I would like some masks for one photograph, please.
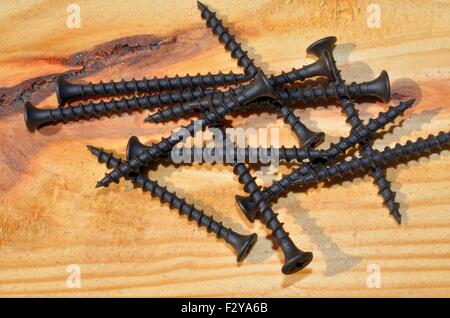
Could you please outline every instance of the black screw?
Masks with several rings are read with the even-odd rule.
[[[182,91],[170,92],[148,96],[125,98],[118,100],[112,100],[108,102],[102,101],[96,103],[80,104],[75,106],[41,109],[36,107],[28,102],[25,105],[24,113],[25,117],[25,122],[29,130],[33,131],[39,127],[48,124],[94,118],[145,109],[151,109],[158,106],[169,105],[181,102],[192,101],[211,94],[214,90],[203,90],[200,86],[194,90],[187,88]],[[280,97],[285,100],[293,102],[296,98],[304,100],[315,94],[308,91],[304,97],[298,90],[282,91]],[[316,93],[317,96],[328,93],[321,88]],[[359,87],[354,87],[352,90],[353,93]],[[372,85],[364,89],[373,89]],[[176,107],[173,111],[180,111]],[[219,92],[216,91],[216,100]]]
[[[199,87],[194,90],[186,89],[182,91],[178,91],[139,97],[125,98],[118,100],[112,100],[108,102],[102,101],[95,103],[92,102],[86,105],[80,104],[76,106],[62,107],[46,109],[41,109],[37,108],[29,102],[25,103],[24,116],[26,125],[29,130],[33,131],[42,125],[61,122],[74,121],[83,119],[98,118],[102,116],[108,116],[112,114],[118,114],[126,112],[131,112],[136,110],[149,109],[183,101],[191,101],[214,92],[210,90],[205,91]]]
[[[379,194],[382,195],[384,204],[387,206],[391,214],[400,225],[401,221],[401,216],[399,212],[399,204],[395,200],[395,192],[392,191],[390,187],[390,183],[386,178],[386,173],[384,169],[375,166],[369,173],[373,178],[379,189]],[[324,56],[327,60],[329,65],[333,71],[333,75],[332,79],[336,85],[344,84],[345,82],[342,78],[340,72],[337,67],[333,54],[333,49],[336,42],[336,37],[329,37],[320,40],[312,44],[307,50],[307,52],[316,56]],[[353,129],[362,123],[362,121],[359,117],[358,112],[349,96],[341,95],[338,100],[342,107],[342,111],[346,114],[348,123],[350,123]],[[364,152],[369,153],[373,150],[371,140],[367,139],[361,143],[362,147],[361,148]],[[389,99],[390,95],[390,91],[387,91],[386,99]]]
[[[247,52],[243,51],[240,44],[236,42],[233,36],[229,33],[228,29],[223,26],[222,21],[216,18],[216,14],[208,9],[206,5],[205,5],[198,1],[198,7],[201,11],[202,18],[206,20],[206,25],[211,28],[214,34],[218,36],[219,41],[222,42],[227,50],[231,51],[231,57],[238,59],[238,65],[244,67],[244,73],[250,76],[254,75],[257,69],[253,63],[253,60],[248,57]],[[296,135],[303,148],[313,148],[324,142],[325,134],[322,132],[316,133],[305,126],[289,107],[280,103],[274,103],[277,111],[283,118],[285,122],[289,124],[292,130]],[[330,70],[327,64],[321,64],[321,66],[319,74],[310,74],[319,76],[324,73],[328,75]],[[288,81],[295,78],[290,77],[282,72],[282,78]],[[326,71],[322,72],[323,67],[325,67]],[[295,75],[295,68],[292,73]]]
[[[353,157],[348,160],[345,160],[335,165],[319,167],[303,176],[295,180],[296,185],[308,185],[322,181],[359,173],[366,172],[376,166],[385,166],[397,163],[401,161],[408,160],[413,157],[419,157],[430,153],[436,150],[440,150],[450,145],[450,132],[441,132],[437,135],[430,135],[425,139],[419,138],[415,141],[408,140],[405,144],[396,144],[393,148],[385,147],[383,151],[374,150],[359,157]]]
[[[327,161],[329,157],[326,151],[293,147],[289,148],[283,146],[279,148],[265,148],[261,147],[253,148],[248,147],[242,148],[233,147],[229,148],[228,147],[222,148],[218,147],[211,150],[211,155],[215,157],[217,151],[221,153],[222,162],[227,163],[228,159],[232,162],[241,162],[240,160],[247,163],[265,161],[269,158],[273,158],[281,161],[290,162],[294,161],[301,162],[306,159],[313,160]],[[151,147],[142,144],[136,136],[132,136],[128,141],[126,153],[127,158],[132,158],[138,156],[149,149]],[[180,157],[185,158],[190,158],[190,162],[195,162],[195,159],[201,157],[205,150],[205,148],[184,148],[182,147],[178,149],[173,148],[172,150]],[[163,158],[170,161],[170,152],[161,158]]]
[[[283,118],[285,123],[287,123],[298,138],[303,149],[311,149],[315,148],[324,142],[325,138],[325,134],[322,132],[315,132],[310,129],[302,123],[299,117],[295,115],[292,109],[286,105],[280,102],[275,101],[273,103]]]
[[[236,58],[238,61],[238,65],[244,68],[244,73],[247,75],[252,77],[256,75],[259,69],[254,65],[253,60],[248,57],[246,53],[241,49],[241,44],[236,42],[234,38],[216,17],[216,14],[208,9],[207,6],[198,1],[198,7],[201,12],[201,17],[206,21],[206,25],[211,28],[214,34],[218,37],[219,41],[223,43],[226,49],[230,51],[233,58]]]
[[[377,78],[371,81],[358,84],[354,83],[347,85],[342,84],[338,85],[332,83],[325,87],[319,85],[315,87],[280,89],[275,91],[278,99],[286,103],[293,104],[304,103],[302,104],[325,102],[331,99],[337,99],[344,95],[350,97],[361,98],[371,96],[377,97],[384,101],[388,101],[390,88],[389,79],[387,74],[384,70]],[[150,115],[145,121],[162,122],[172,120],[192,113],[199,110],[204,111],[208,110],[221,104],[225,95],[226,96],[239,93],[242,89],[234,89],[227,91],[230,93],[222,93],[218,90],[208,99],[204,99],[178,104],[172,107],[167,108]]]
[[[56,93],[59,106],[64,106],[67,102],[85,98],[115,96],[113,95],[140,93],[150,93],[168,91],[179,89],[202,87],[202,88],[235,85],[251,79],[248,75],[229,72],[227,75],[220,72],[216,74],[212,74],[191,76],[190,75],[160,78],[147,79],[126,81],[122,80],[116,82],[112,81],[108,83],[98,82],[100,83],[77,84],[71,83],[65,80],[63,76],[59,76],[56,83]],[[300,80],[317,76],[329,76],[330,71],[325,58],[321,57],[316,61],[299,69],[294,68],[288,72],[283,72],[278,75],[271,75],[268,80],[273,86],[280,86]]]
[[[378,117],[374,119],[370,119],[367,125],[362,124],[352,130],[348,137],[344,138],[340,138],[339,142],[335,144],[332,143],[328,149],[322,151],[327,154],[328,161],[331,162],[338,156],[345,153],[349,149],[362,141],[369,139],[374,133],[389,123],[391,123],[413,105],[414,100],[410,100],[406,102],[402,102],[398,105],[394,107],[390,107],[387,112],[380,113]],[[306,165],[294,170],[289,174],[284,176],[262,192],[266,200],[274,198],[280,195],[284,192],[287,192],[289,188],[295,184],[295,180],[301,175],[310,172],[312,168],[310,165]],[[251,198],[240,196],[236,196],[236,200],[246,216],[252,223],[258,214],[255,206],[252,202]],[[309,162],[315,165],[316,162],[324,162],[318,158],[309,158]]]
[[[356,129],[352,130],[348,137],[341,137],[337,143],[331,143],[327,149],[323,150],[315,150],[300,148],[287,148],[283,146],[279,148],[241,148],[221,149],[224,163],[228,157],[229,158],[237,161],[240,157],[246,162],[250,162],[250,158],[259,158],[259,161],[270,156],[274,157],[287,162],[294,161],[300,162],[307,160],[314,164],[320,162],[331,162],[338,156],[342,154],[362,141],[371,138],[378,130],[382,129],[388,124],[394,122],[396,118],[400,116],[413,105],[414,100],[410,100],[406,102],[402,102],[398,105],[389,107],[388,112],[380,112],[378,117],[369,119],[367,125],[359,125]],[[127,158],[134,158],[152,148],[143,144],[134,136],[129,139],[127,147]],[[185,151],[188,151],[192,162],[197,158],[196,154],[202,153],[205,148],[189,148],[187,149],[181,148],[176,150],[172,148],[172,151],[178,151],[179,157],[185,157]],[[252,211],[246,210],[246,215],[253,215],[254,209]],[[279,181],[282,187],[286,187],[283,179]],[[239,200],[246,200],[246,197],[239,197]],[[169,153],[161,157],[168,158]],[[255,217],[249,217],[249,220],[253,221]]]
[[[292,274],[304,268],[312,261],[313,255],[311,252],[304,252],[297,247],[284,229],[283,224],[279,222],[277,215],[263,197],[259,187],[255,183],[255,179],[250,173],[243,163],[239,163],[234,166],[233,172],[239,176],[239,182],[244,184],[244,189],[253,199],[260,213],[262,219],[267,227],[271,230],[273,235],[277,241],[283,252],[285,261],[281,271],[285,274]]]
[[[131,174],[130,177],[134,183],[142,188],[142,190],[150,192],[152,196],[156,196],[160,198],[161,202],[169,204],[170,208],[178,210],[180,214],[186,215],[189,220],[196,220],[198,227],[204,226],[208,232],[216,233],[217,237],[223,239],[232,246],[237,256],[237,261],[239,262],[245,259],[254,246],[257,240],[257,235],[254,233],[250,235],[243,235],[236,232],[229,228],[223,226],[221,222],[215,221],[212,216],[208,216],[201,210],[196,209],[194,206],[187,203],[184,198],[179,198],[176,194],[169,191],[164,187],[160,186],[157,182],[149,179],[143,175],[139,174]],[[108,168],[113,168],[118,167],[121,163],[121,159],[116,158],[110,153],[106,153],[102,149],[91,146],[88,146],[89,151],[96,156],[101,163],[106,163]]]
[[[308,184],[314,180],[320,181],[324,180],[324,173],[328,174],[326,178],[330,178],[358,172],[365,172],[376,166],[384,166],[390,163],[395,163],[413,156],[419,156],[420,154],[428,152],[434,149],[438,149],[449,144],[449,133],[440,132],[437,136],[430,135],[426,140],[420,138],[415,142],[408,141],[403,145],[398,144],[393,148],[386,147],[382,152],[374,150],[370,153],[365,153],[361,158],[353,157],[348,161],[344,161],[338,164],[327,167],[320,167],[313,169],[310,167],[304,166],[295,170],[283,179],[283,182],[276,182],[263,192],[265,198],[274,197],[285,191],[289,187],[295,185],[304,185]],[[248,203],[252,201],[248,200],[244,202],[246,207],[254,208]]]
[[[244,74],[236,74],[232,72],[225,74],[221,72],[215,74],[209,73],[205,75],[198,74],[194,76],[188,74],[181,77],[177,75],[174,77],[155,78],[148,80],[145,78],[141,80],[137,80],[133,79],[129,81],[122,80],[116,82],[112,81],[108,83],[99,82],[94,84],[90,82],[87,84],[74,84],[65,80],[63,76],[59,76],[56,83],[56,93],[59,105],[62,106],[71,101],[84,98],[93,97],[104,97],[124,94],[141,93],[148,93],[168,91],[179,90],[186,88],[194,89],[196,87],[209,87],[235,85],[250,79],[250,77]]]
[[[337,40],[335,36],[331,36],[320,39],[309,46],[306,51],[309,54],[316,56],[324,57],[327,61],[327,63],[331,70],[331,74],[332,74],[329,78],[334,84],[339,85],[345,83],[340,76],[340,72],[337,68],[333,53],[334,46]],[[362,122],[358,115],[358,112],[351,101],[350,101],[348,96],[347,100],[344,100],[344,95],[339,94],[338,99],[342,107],[341,111],[346,115],[347,119],[346,121],[353,127],[356,127],[362,123]],[[387,102],[390,98],[390,90],[385,90],[385,98],[381,100]],[[387,76],[387,72],[385,75]]]
[[[272,87],[268,82],[263,72],[259,71],[252,82],[244,87],[240,94],[231,96],[225,100],[221,106],[217,107],[209,112],[202,114],[201,118],[195,122],[193,120],[187,127],[181,127],[184,131],[189,132],[190,136],[194,136],[196,133],[195,129],[197,126],[203,129],[217,124],[228,114],[234,111],[242,105],[250,102],[260,97],[274,98]],[[152,146],[145,152],[136,157],[122,163],[110,173],[105,175],[105,177],[97,183],[97,187],[108,186],[112,181],[117,181],[122,177],[127,177],[131,172],[136,171],[141,167],[169,152],[172,148],[182,140],[182,136],[177,133],[172,132],[169,138],[162,138],[161,142]]]
[[[228,31],[210,10],[203,3],[198,2],[198,6],[201,11],[202,18],[206,20],[207,27],[208,25],[218,37],[221,42],[225,44],[225,48],[231,52],[232,56],[238,60],[238,64],[245,68],[245,74],[235,74],[231,72],[227,74],[222,73],[191,76],[189,74],[181,77],[177,75],[171,78],[166,77],[159,79],[158,78],[126,81],[122,80],[117,82],[112,81],[108,83],[103,83],[73,84],[66,81],[62,76],[58,77],[56,85],[56,90],[59,106],[63,106],[66,102],[89,97],[104,97],[122,94],[141,93],[159,92],[167,90],[201,87],[208,87],[230,85],[235,85],[241,82],[249,80],[256,74],[257,69],[253,62],[241,48]],[[316,76],[324,76],[329,78],[332,74],[326,60],[320,57],[317,61],[300,69],[293,68],[292,71],[275,76],[271,76],[268,80],[273,86],[278,86]]]

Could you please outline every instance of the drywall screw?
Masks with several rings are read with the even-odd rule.
[[[120,114],[124,112],[131,112],[136,110],[151,109],[156,106],[160,107],[164,105],[170,105],[184,101],[191,101],[205,96],[211,94],[214,90],[203,90],[200,86],[193,90],[187,87],[184,91],[170,92],[148,96],[125,98],[118,100],[113,100],[106,102],[102,100],[96,103],[91,102],[85,105],[81,104],[75,106],[40,109],[28,102],[25,105],[24,113],[26,126],[31,132],[43,125],[60,122],[75,121],[83,119],[98,118],[104,116],[108,116],[112,114]],[[284,96],[285,99],[300,98],[304,97],[293,91],[290,96]],[[216,90],[216,95],[219,93]]]
[[[366,125],[361,124],[350,132],[349,136],[345,138],[341,137],[338,143],[333,143],[326,149],[322,151],[327,154],[328,162],[332,162],[338,156],[345,153],[349,149],[361,142],[368,139],[379,130],[385,127],[388,123],[392,123],[397,117],[401,115],[412,106],[415,100],[413,99],[406,102],[402,102],[398,105],[394,107],[389,107],[388,111],[379,113],[378,117],[374,119],[370,119]],[[316,163],[322,163],[325,161],[318,158],[309,158],[310,163],[292,171],[290,174],[284,176],[262,192],[266,200],[268,200],[280,195],[284,192],[287,192],[290,187],[295,184],[295,178],[299,175],[307,173],[312,169],[311,165],[316,166]],[[253,222],[257,215],[257,211],[250,197],[236,196],[236,200],[239,205],[247,217],[249,221]]]
[[[228,31],[228,29],[224,28],[220,20],[216,19],[216,13],[209,10],[206,5],[198,1],[197,3],[198,7],[201,12],[201,17],[206,21],[206,25],[211,28],[214,34],[218,37],[219,41],[223,43],[226,49],[230,51],[232,57],[238,59],[238,65],[244,68],[244,73],[249,76],[254,77],[258,71],[258,68],[254,65],[254,61],[247,56],[246,52],[242,51],[241,44],[236,42],[234,38]]]
[[[149,109],[183,101],[190,101],[206,96],[214,91],[210,90],[205,91],[199,87],[194,90],[187,89],[182,91],[178,91],[159,94],[155,94],[151,96],[146,96],[127,98],[123,98],[119,100],[113,100],[106,102],[102,100],[96,103],[82,104],[75,106],[41,109],[36,107],[29,102],[26,103],[24,109],[24,117],[27,128],[32,131],[43,125],[60,122],[75,121],[83,119],[98,118],[102,116],[108,116],[112,114],[118,114],[126,112],[131,112],[136,110]]]
[[[200,87],[234,85],[251,79],[256,73],[257,69],[253,62],[241,48],[234,38],[216,17],[206,6],[199,2],[198,6],[201,11],[202,18],[206,20],[207,25],[231,53],[232,56],[238,60],[238,65],[243,66],[246,74],[236,74],[232,72],[225,74],[219,73],[213,74],[190,76],[191,75],[170,77],[137,80],[133,79],[129,81],[122,80],[115,82],[103,83],[73,84],[65,80],[63,76],[59,76],[56,83],[56,93],[59,106],[64,106],[67,102],[75,100],[92,97],[104,97],[122,94],[143,93],[160,92],[166,90]],[[318,76],[324,76],[329,78],[332,74],[325,58],[319,58],[317,61],[300,69],[293,69],[287,73],[283,72],[276,76],[270,76],[268,80],[274,86],[281,86],[287,83],[292,83],[298,80],[304,81],[307,78]]]
[[[285,123],[287,123],[291,128],[291,129],[297,137],[303,149],[311,149],[315,148],[324,142],[325,138],[325,134],[322,132],[315,132],[310,129],[304,124],[301,121],[299,117],[295,115],[292,109],[283,103],[281,103],[276,100],[272,103],[276,108],[278,112],[283,118]]]
[[[279,148],[247,147],[242,148],[234,147],[220,147],[211,149],[211,156],[215,156],[218,150],[224,163],[239,162],[251,163],[264,161],[268,158],[273,158],[280,161],[289,162],[295,161],[299,163],[306,159],[313,160],[328,161],[329,158],[327,153],[322,150],[317,150],[294,147],[287,148],[283,146]],[[126,158],[132,158],[138,156],[149,149],[151,147],[142,144],[136,136],[132,136],[127,143]],[[178,149],[172,149],[179,157],[186,158],[191,162],[195,162],[196,158],[201,158],[206,148],[196,147],[184,148],[182,147]],[[170,162],[171,151],[162,158],[163,158]]]
[[[68,83],[63,76],[58,76],[56,83],[56,93],[59,106],[64,106],[67,102],[79,99],[95,97],[103,97],[123,94],[142,93],[149,93],[178,90],[188,88],[203,87],[201,88],[221,86],[235,85],[250,79],[250,77],[244,74],[236,74],[230,71],[227,75],[221,72],[214,74],[209,73],[205,75],[198,74],[194,76],[188,74],[181,77],[179,76],[159,78],[155,77],[149,80],[145,78],[138,80],[134,79],[127,81],[123,79],[117,82],[113,81],[106,83],[101,82],[97,83],[79,84]]]
[[[337,143],[331,143],[327,149],[323,150],[314,150],[302,148],[286,148],[283,146],[279,148],[264,148],[260,147],[256,148],[238,148],[234,147],[223,151],[223,161],[225,162],[227,158],[233,158],[234,161],[238,158],[243,158],[245,162],[249,162],[251,158],[256,158],[262,154],[269,156],[275,155],[274,157],[287,162],[294,161],[301,162],[307,160],[313,164],[318,163],[330,162],[340,155],[364,140],[370,139],[378,130],[382,129],[388,124],[394,122],[396,118],[400,116],[413,105],[415,99],[411,99],[396,106],[390,106],[386,112],[380,112],[378,117],[369,119],[367,125],[361,125],[357,127],[346,137],[341,137]],[[151,146],[146,146],[139,142],[138,138],[134,136],[129,139],[127,147],[127,158],[138,157],[141,153],[151,149]],[[195,158],[199,158],[195,154],[201,153],[205,148],[182,148],[173,150],[178,151],[178,156],[183,157],[184,151],[188,151],[190,156],[193,163]],[[167,158],[169,154],[162,156]]]
[[[391,182],[386,179],[386,170],[380,167],[377,167],[369,170],[369,174],[373,177],[376,183],[379,188],[379,193],[383,198],[383,202],[388,208],[391,214],[397,222],[399,224],[401,224],[401,215],[399,212],[399,203],[395,201],[396,193],[391,190]],[[370,155],[371,151],[368,152]]]
[[[198,8],[200,9],[202,18],[206,20],[206,25],[211,28],[214,34],[218,36],[219,41],[222,42],[227,50],[231,51],[231,56],[238,60],[238,65],[244,67],[244,73],[251,76],[255,74],[256,68],[253,63],[253,60],[248,57],[247,52],[242,50],[241,45],[235,41],[234,37],[229,33],[228,29],[224,27],[221,20],[217,19],[216,14],[208,9],[206,5],[205,5],[198,1]],[[289,124],[292,130],[299,140],[300,144],[305,148],[313,148],[324,141],[325,135],[322,131],[318,133],[314,132],[304,125],[301,121],[288,106],[282,104],[275,101],[274,104],[278,113],[283,117],[285,123]],[[329,70],[328,65],[324,65],[326,70],[326,74]]]
[[[177,209],[179,213],[187,216],[189,220],[195,220],[199,227],[205,227],[207,231],[215,233],[217,237],[223,239],[232,246],[237,256],[237,261],[239,262],[245,259],[254,246],[257,240],[257,235],[254,233],[250,235],[243,235],[236,232],[229,228],[223,226],[221,222],[215,221],[212,216],[207,216],[203,210],[196,209],[193,205],[186,203],[185,198],[180,198],[174,193],[169,191],[164,187],[160,186],[156,181],[151,180],[143,175],[139,174],[133,174],[129,176],[135,184],[141,187],[144,192],[147,191],[153,196],[159,197],[162,203],[167,203],[171,209]],[[101,163],[105,163],[109,169],[117,167],[121,164],[121,159],[115,158],[111,153],[107,153],[102,149],[91,146],[87,146],[90,152],[96,156]]]
[[[260,188],[255,182],[255,178],[250,173],[244,164],[240,163],[234,165],[233,172],[239,176],[239,182],[244,184],[244,191],[250,194],[260,212],[261,217],[265,224],[272,232],[272,234],[277,241],[283,252],[285,261],[281,271],[285,274],[292,274],[304,268],[312,261],[313,255],[311,252],[304,252],[297,247],[289,236],[289,233],[284,230],[283,225],[277,218],[278,214],[275,213],[263,197],[261,193]]]
[[[306,51],[309,55],[324,57],[327,61],[328,66],[330,67],[332,76],[329,77],[330,81],[337,85],[345,84],[341,77],[340,72],[337,68],[333,53],[334,46],[337,40],[335,36],[330,36],[318,40],[309,46]],[[358,115],[358,112],[351,101],[349,96],[340,94],[337,99],[341,104],[341,111],[347,116],[346,122],[350,124],[352,128],[359,126],[362,122]],[[385,91],[385,98],[382,100],[386,102],[390,100],[390,91],[389,89]],[[387,72],[385,75],[387,76]]]
[[[315,132],[311,130],[305,125],[301,121],[288,106],[281,102],[277,101],[270,103],[267,101],[259,100],[261,101],[256,101],[245,107],[242,107],[238,110],[247,110],[258,106],[262,106],[266,108],[270,107],[274,107],[279,114],[283,117],[284,122],[288,123],[304,148],[313,148],[321,144],[324,140],[324,132]],[[165,122],[183,117],[195,111],[196,103],[200,104],[202,108],[200,112],[207,111],[221,104],[226,96],[219,92],[215,96],[214,100],[201,101],[190,103],[179,103],[172,107],[168,107],[165,109],[150,115],[144,120],[147,122],[157,122],[155,123]]]
[[[437,136],[430,135],[426,140],[420,138],[415,142],[407,141],[405,145],[396,144],[395,148],[386,147],[382,152],[375,150],[369,153],[365,153],[361,158],[353,157],[348,161],[344,161],[338,164],[327,167],[323,166],[313,168],[306,166],[296,169],[282,180],[283,182],[278,181],[264,191],[263,194],[266,199],[276,196],[285,191],[291,186],[305,185],[314,182],[324,181],[324,173],[327,174],[326,178],[332,178],[337,176],[341,176],[358,172],[365,172],[376,166],[385,166],[389,163],[395,163],[401,160],[408,159],[412,156],[428,152],[434,149],[439,149],[444,146],[449,144],[449,133],[440,132]],[[252,201],[243,201],[244,207],[249,208],[254,208],[248,203]]]
[[[379,194],[381,194],[383,198],[383,202],[388,208],[391,214],[399,225],[401,222],[401,216],[399,212],[399,204],[395,200],[395,193],[390,188],[390,183],[386,178],[386,173],[384,169],[375,166],[369,173],[373,178],[379,189]],[[332,79],[336,85],[345,84],[345,81],[341,78],[341,73],[338,69],[332,52],[336,42],[336,37],[328,37],[315,42],[307,48],[307,53],[326,58],[330,67],[331,67],[333,75]],[[353,129],[362,123],[362,121],[359,117],[358,112],[350,98],[347,96],[342,96],[337,100],[342,106],[342,111],[346,114],[348,123],[350,123]],[[362,150],[367,153],[370,153],[373,149],[371,140],[362,141]],[[389,90],[387,93],[387,97],[391,96]]]
[[[436,150],[441,150],[445,147],[450,145],[450,132],[445,132],[441,131],[436,135],[430,135],[425,139],[419,138],[415,141],[408,140],[405,144],[401,144],[397,143],[393,148],[389,147],[385,147],[383,151],[374,150],[359,157],[354,156],[335,165],[319,167],[295,180],[295,184],[303,186],[348,175],[353,175],[357,173],[364,173],[376,166],[385,166],[398,163],[398,162],[411,159],[413,157],[417,158],[421,156],[426,155]]]
[[[186,127],[181,127],[184,132],[189,132],[190,136],[195,136],[196,132],[196,127],[200,127],[203,129],[216,125],[228,114],[234,111],[243,104],[246,104],[260,97],[274,98],[272,86],[268,83],[267,79],[262,71],[259,71],[251,83],[245,86],[240,94],[231,96],[225,100],[221,106],[215,108],[209,112],[203,114],[199,120],[193,121]],[[96,187],[108,186],[112,181],[117,181],[122,177],[127,177],[131,172],[136,171],[141,167],[158,158],[165,155],[168,152],[176,145],[183,140],[182,136],[178,133],[172,132],[168,138],[162,138],[161,142],[153,145],[145,152],[127,161],[123,161],[120,165],[98,182]]]
[[[100,83],[77,84],[71,83],[65,80],[63,76],[59,76],[56,83],[56,93],[59,106],[63,106],[67,102],[86,98],[99,97],[105,97],[123,94],[148,93],[170,91],[176,89],[180,89],[202,87],[201,88],[234,85],[252,79],[244,74],[236,74],[232,72],[226,74],[220,73],[213,74],[190,76],[189,74],[181,77],[177,75],[174,77],[154,78],[148,81],[147,79],[126,81],[122,80],[116,82],[112,81],[108,83],[98,82]],[[290,72],[282,72],[278,75],[272,75],[267,79],[272,86],[281,86],[288,83],[293,83],[298,80],[303,81],[307,78],[318,76],[329,76],[330,71],[325,58],[321,57],[313,63],[298,69],[293,68]]]
[[[331,83],[326,87],[319,85],[315,87],[279,89],[275,90],[276,97],[284,103],[294,104],[303,103],[303,104],[325,102],[332,98],[337,99],[342,96],[361,98],[371,96],[373,96],[385,101],[389,100],[390,82],[387,74],[384,70],[377,78],[371,81],[358,84],[354,83],[347,85],[342,84],[338,85]],[[199,110],[204,111],[208,110],[221,104],[224,98],[222,95],[226,96],[239,93],[241,89],[232,89],[224,93],[217,91],[211,95],[211,99],[203,99],[185,103],[181,103],[150,115],[145,121],[160,122],[167,121],[187,115]]]
[[[254,65],[253,60],[247,56],[247,52],[243,51],[240,44],[236,42],[233,36],[229,33],[228,29],[224,27],[221,20],[217,19],[215,12],[210,11],[208,7],[202,3],[198,1],[198,7],[201,12],[201,17],[206,21],[206,25],[211,28],[213,32],[224,45],[226,49],[230,51],[233,58],[237,58],[239,66],[243,67],[247,74],[251,76],[255,75],[258,68]],[[315,76],[324,76],[329,78],[331,74],[329,66],[327,65],[327,61],[323,59],[319,59],[318,61],[299,70],[295,69],[287,73],[283,73],[278,76],[269,78],[269,81],[272,85],[281,86],[287,83],[292,83],[298,80],[304,81],[307,78]]]

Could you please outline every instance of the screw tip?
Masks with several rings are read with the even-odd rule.
[[[101,153],[102,149],[96,147],[91,145],[88,145],[86,146],[89,151],[94,155],[98,157]]]
[[[401,225],[401,215],[398,210],[395,210],[391,212],[391,214],[399,225]]]
[[[412,106],[416,101],[415,97],[414,99],[411,99],[405,102],[405,105],[406,103],[408,107]]]
[[[104,186],[102,182],[101,181],[97,182],[95,189],[96,188],[100,188]]]
[[[152,118],[150,114],[148,117],[144,119],[145,124],[146,123],[148,123],[152,122]]]
[[[197,0],[197,5],[200,10],[204,10],[202,9],[206,8],[206,4],[205,6],[202,2],[198,1]]]

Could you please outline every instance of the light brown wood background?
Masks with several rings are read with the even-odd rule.
[[[93,81],[114,79],[239,69],[201,20],[195,1],[2,1],[0,13],[0,112],[1,168],[0,191],[0,295],[9,296],[346,296],[450,296],[450,151],[388,169],[388,176],[400,202],[404,223],[398,227],[383,206],[371,178],[366,177],[311,189],[305,193],[291,193],[273,205],[298,246],[314,252],[315,258],[308,268],[292,276],[281,275],[282,254],[273,248],[263,223],[247,223],[234,201],[234,195],[244,193],[230,167],[205,165],[179,168],[160,167],[150,175],[242,233],[258,232],[259,240],[253,252],[242,264],[236,265],[233,253],[226,245],[162,204],[124,182],[99,191],[93,188],[107,169],[88,153],[84,145],[102,146],[123,156],[129,136],[136,135],[146,142],[156,141],[179,124],[156,125],[142,123],[147,112],[48,127],[33,133],[27,132],[23,119],[23,102],[29,99],[40,107],[55,107],[54,76],[67,71],[73,81]],[[371,80],[383,69],[389,72],[393,89],[393,104],[409,98],[417,98],[417,104],[374,145],[378,148],[448,129],[450,110],[448,99],[450,84],[450,3],[446,1],[205,1],[225,22],[267,74],[275,73],[312,62],[305,54],[306,46],[320,37],[334,35],[339,38],[335,56],[346,81]],[[308,126],[327,133],[325,146],[350,130],[337,106],[296,109]],[[282,142],[286,145],[296,144],[293,135],[274,113],[232,118],[234,127],[281,127]],[[67,6],[72,2],[81,6],[81,29],[66,28]],[[381,10],[381,29],[367,28],[368,3],[379,3]],[[78,264],[81,269],[81,289],[69,289],[66,284],[69,264]],[[382,288],[370,289],[366,284],[370,263],[381,267]],[[367,119],[388,108],[384,103],[358,104],[362,118]],[[281,171],[274,176],[265,176],[258,181],[268,185]]]

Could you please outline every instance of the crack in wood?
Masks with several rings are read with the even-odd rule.
[[[137,59],[148,58],[151,54],[165,46],[175,45],[178,37],[175,35],[163,38],[148,34],[131,36],[118,39],[95,46],[92,50],[84,51],[73,54],[67,58],[60,58],[61,65],[72,66],[81,66],[81,69],[71,70],[61,73],[48,74],[26,80],[12,87],[4,88],[0,88],[0,106],[8,106],[0,108],[0,116],[12,112],[22,111],[21,110],[24,103],[33,99],[33,102],[38,103],[54,93],[54,86],[57,77],[62,74],[67,79],[78,79],[86,77],[118,63],[130,62],[131,59]]]

